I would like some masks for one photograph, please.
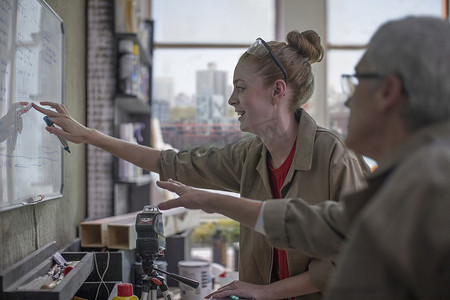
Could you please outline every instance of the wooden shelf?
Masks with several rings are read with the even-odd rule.
[[[133,41],[133,54],[137,55],[135,48],[137,44],[139,48],[139,68],[137,71],[134,65],[131,78],[126,77],[131,81],[132,88],[129,87],[130,82],[126,81],[127,88],[121,87],[120,75],[116,74],[117,83],[116,92],[114,99],[114,114],[113,121],[115,137],[121,137],[120,129],[122,124],[127,123],[142,124],[146,127],[142,129],[142,139],[138,143],[145,146],[151,146],[150,122],[151,116],[152,59],[153,49],[153,21],[145,21],[140,25],[145,25],[136,33],[115,32],[116,56],[116,71],[120,72],[121,54],[119,51],[119,44],[121,40]],[[122,169],[118,159],[114,159],[114,164],[113,181],[114,185],[113,206],[113,215],[119,215],[138,210],[144,206],[151,204],[151,191],[152,179],[149,173],[137,177],[129,179],[124,176],[118,176],[128,174],[132,177],[142,173],[137,173],[135,169],[126,170]],[[128,133],[129,137],[122,136],[122,138],[133,141],[130,131]],[[137,88],[134,80],[136,75],[139,77]]]

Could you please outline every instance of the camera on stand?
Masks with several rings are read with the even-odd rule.
[[[158,272],[165,274],[178,281],[195,288],[199,287],[199,282],[195,280],[162,270],[156,267],[155,260],[164,256],[165,246],[165,241],[162,214],[156,206],[150,205],[144,207],[142,212],[136,215],[135,229],[137,233],[136,246],[136,253],[137,261],[142,263],[142,267],[144,274],[142,280],[142,292],[140,300],[156,300],[158,287],[161,291],[165,300],[170,300],[171,298],[165,279]]]
[[[143,271],[147,274],[151,273],[155,259],[164,256],[165,246],[165,241],[163,225],[162,214],[156,206],[152,206],[145,206],[142,212],[138,214],[136,218],[135,229],[137,233],[136,246],[136,254],[138,261],[142,262]]]

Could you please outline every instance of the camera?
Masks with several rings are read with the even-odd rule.
[[[135,229],[137,233],[136,244],[136,258],[142,265],[142,270],[145,274],[139,282],[142,289],[141,299],[147,300],[150,294],[150,300],[157,300],[157,289],[160,288],[163,295],[166,300],[171,299],[169,294],[167,285],[163,277],[157,273],[160,272],[165,274],[178,281],[188,285],[195,289],[199,286],[199,281],[195,280],[159,269],[155,265],[154,260],[163,256],[166,246],[163,225],[163,220],[161,211],[154,205],[148,205],[144,207],[142,212],[137,214],[136,218]]]
[[[166,248],[163,225],[162,214],[156,206],[148,205],[144,207],[142,212],[137,214],[136,218],[135,229],[137,233],[136,246],[136,253],[138,260],[142,262],[143,271],[147,274],[151,273],[153,269],[154,260],[160,257],[164,256],[165,246]]]

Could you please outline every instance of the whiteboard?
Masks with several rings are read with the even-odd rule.
[[[64,37],[63,21],[43,0],[0,0],[0,210],[5,210],[24,205],[28,203],[32,204],[30,200],[42,200],[38,195],[42,195],[44,200],[54,199],[62,196],[63,180],[63,150],[56,136],[48,133],[45,129],[44,115],[26,105],[22,105],[21,102],[30,102],[50,101],[62,103],[64,95],[63,87]]]

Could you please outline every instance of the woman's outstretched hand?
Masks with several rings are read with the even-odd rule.
[[[261,285],[257,285],[248,283],[241,281],[236,280],[222,287],[208,295],[203,298],[208,299],[221,299],[229,297],[232,299],[234,299],[229,296],[237,295],[241,298],[245,298],[259,300],[268,300],[273,299],[269,295],[264,288],[268,286]]]
[[[166,181],[157,181],[157,185],[162,188],[170,191],[176,193],[179,197],[159,204],[158,207],[163,210],[165,210],[177,207],[184,207],[190,209],[201,209],[208,213],[217,212],[213,209],[215,205],[210,200],[220,197],[222,195],[214,193],[200,190],[198,190],[174,180],[170,179]]]
[[[34,103],[32,105],[34,109],[49,117],[52,122],[60,127],[60,128],[52,126],[47,126],[46,130],[51,133],[62,137],[67,140],[77,144],[80,143],[86,143],[87,141],[88,134],[90,130],[86,127],[81,124],[71,117],[65,106],[62,104],[51,102],[40,102],[40,105],[49,106],[53,109],[48,109],[40,106]]]
[[[157,181],[157,186],[175,193],[180,197],[158,204],[159,209],[165,210],[177,207],[184,207],[190,209],[200,209],[208,213],[220,213],[233,219],[250,228],[254,228],[257,219],[262,205],[261,201],[246,199],[224,194],[222,194],[196,189],[173,180],[169,179],[168,181]]]

